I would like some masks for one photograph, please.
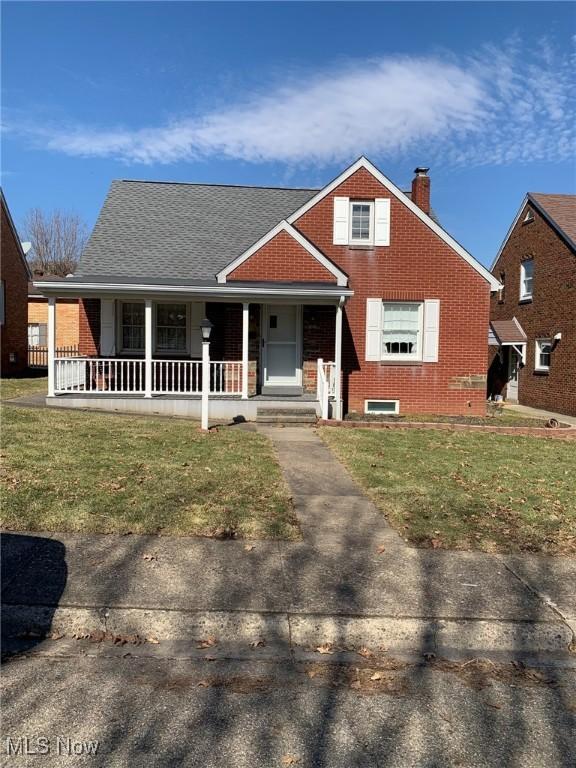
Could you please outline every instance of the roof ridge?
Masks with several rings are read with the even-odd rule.
[[[125,179],[113,179],[112,182],[127,183],[156,184],[188,186],[219,187],[228,188],[251,189],[261,189],[285,191],[306,191],[317,192],[322,188],[316,187],[286,187],[266,185],[233,184],[219,183],[189,182],[159,180]]]

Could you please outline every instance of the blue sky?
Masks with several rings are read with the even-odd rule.
[[[284,186],[322,186],[362,153],[367,155],[393,181],[406,189],[416,165],[431,166],[433,204],[445,228],[485,264],[490,263],[526,191],[575,193],[576,110],[574,77],[575,5],[555,2],[417,3],[154,3],[58,3],[4,2],[2,38],[3,186],[17,225],[30,207],[77,211],[92,227],[112,178],[127,178]]]

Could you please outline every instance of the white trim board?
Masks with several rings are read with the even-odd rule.
[[[362,168],[369,172],[401,202],[472,267],[476,271],[489,283],[493,292],[501,287],[500,282],[461,245],[436,223],[403,192],[369,161],[366,157],[362,156],[354,163],[300,208],[288,217],[287,221],[291,224],[295,223],[298,219],[334,190],[355,172]]]
[[[33,285],[43,291],[42,297],[55,296],[61,297],[72,296],[80,298],[89,297],[98,297],[112,293],[118,298],[134,295],[152,297],[165,295],[202,296],[218,298],[236,297],[249,299],[263,297],[284,297],[288,299],[301,298],[332,299],[352,296],[354,292],[348,288],[335,285],[317,290],[313,288],[301,288],[294,286],[284,287],[258,287],[236,286],[232,284],[225,284],[210,286],[196,286],[156,285],[101,283],[68,283],[64,281],[52,282],[44,281]]]
[[[226,283],[226,279],[230,273],[247,260],[282,231],[286,232],[314,258],[336,278],[338,286],[348,286],[348,279],[344,272],[339,269],[297,230],[287,220],[282,220],[281,222],[235,259],[216,275],[218,283]]]

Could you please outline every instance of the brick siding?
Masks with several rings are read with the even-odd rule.
[[[23,262],[19,244],[15,237],[7,214],[2,203],[1,222],[1,278],[3,282],[5,300],[4,323],[0,328],[1,346],[1,376],[19,375],[27,369],[27,316],[28,272]]]
[[[96,356],[99,354],[100,338],[100,299],[94,299],[81,299],[79,303],[79,351],[81,355]]]
[[[326,282],[335,283],[336,279],[333,274],[322,265],[312,256],[287,232],[282,231],[237,268],[228,276],[227,280],[258,281],[270,280],[279,281],[302,282]]]
[[[505,273],[505,289],[502,301],[495,293],[491,302],[491,318],[495,320],[517,318],[527,335],[526,366],[519,371],[518,392],[519,402],[524,405],[569,415],[576,415],[576,255],[541,215],[537,209],[527,203],[535,218],[532,222],[523,224],[526,208],[521,214],[494,268],[494,274],[498,279]],[[558,332],[562,332],[562,338],[552,351],[550,370],[547,375],[535,371],[535,340],[539,338],[551,338]],[[520,263],[527,258],[534,258],[533,301],[523,302],[519,301],[520,283]],[[499,366],[492,348],[489,361],[491,368],[491,383],[494,389],[505,392],[506,369]]]
[[[487,341],[490,287],[481,276],[398,200],[365,169],[360,169],[299,219],[294,225],[349,276],[354,295],[345,306],[343,329],[343,396],[349,410],[364,412],[364,399],[399,399],[402,413],[429,412],[451,414],[482,414],[485,409],[485,387],[478,388],[477,381],[486,374]],[[440,338],[438,362],[407,365],[365,361],[366,298],[406,300],[440,299]],[[386,197],[391,199],[391,230],[390,245],[386,247],[358,248],[333,244],[333,196],[367,199]],[[470,376],[471,388],[450,386],[457,376],[461,381]]]

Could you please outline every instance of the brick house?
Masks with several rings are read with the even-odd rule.
[[[576,196],[532,193],[526,196],[492,266],[493,273],[503,286],[491,299],[491,334],[489,352],[489,396],[502,395],[509,401],[568,415],[576,415]]]
[[[435,412],[451,414],[484,412],[490,292],[499,288],[499,282],[439,225],[430,209],[430,181],[426,169],[418,168],[410,192],[401,191],[363,156],[321,190],[120,181],[113,182],[74,278],[35,284],[54,308],[56,297],[80,298],[80,360],[55,360],[49,369],[50,397],[55,404],[67,398],[82,406],[197,414],[201,371],[201,321],[205,316],[212,322],[210,379],[213,415],[253,418],[268,406],[313,407],[318,414]]]
[[[27,369],[27,290],[30,273],[22,246],[3,193],[1,191],[1,266],[0,311],[1,365],[1,373],[3,377],[20,375]]]
[[[33,283],[38,282],[58,280],[57,276],[45,274],[43,271],[33,270],[32,279],[28,285],[28,358],[30,366],[36,368],[47,367],[48,309],[48,300]],[[55,341],[56,349],[59,355],[77,355],[79,348],[79,298],[59,298],[56,303],[56,336]]]

